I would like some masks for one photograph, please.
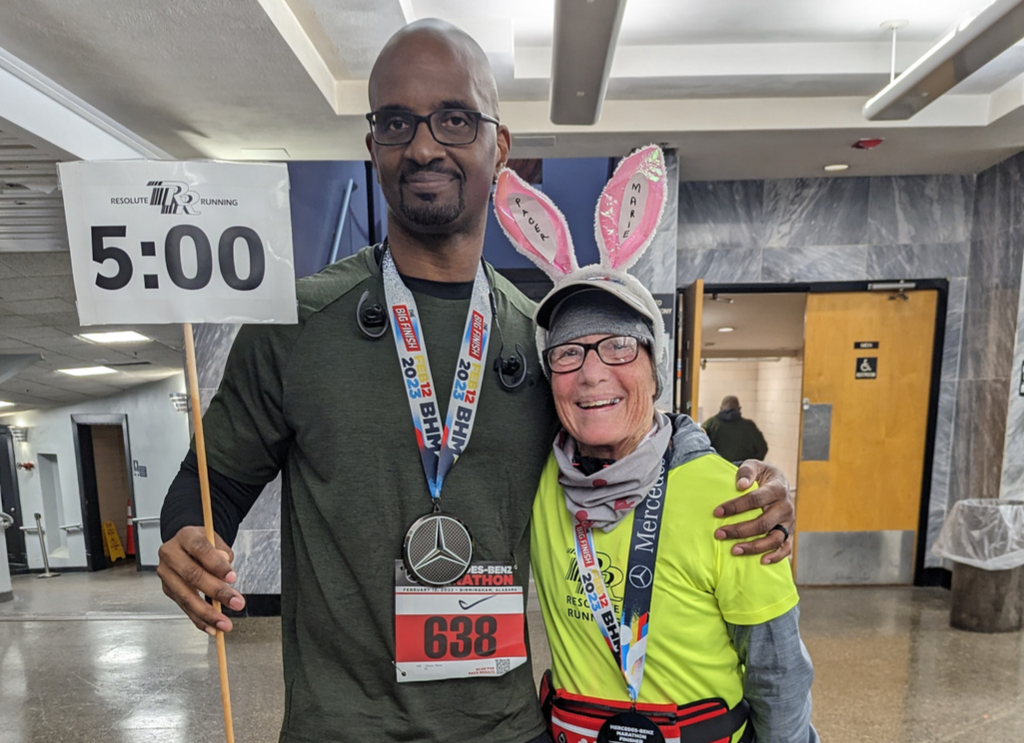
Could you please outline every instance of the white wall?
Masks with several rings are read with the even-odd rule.
[[[798,450],[802,408],[801,404],[802,380],[802,358],[783,358],[778,361],[763,361],[758,364],[757,403],[756,410],[751,415],[763,433],[769,446],[768,459],[783,470],[793,488],[797,486]]]
[[[764,435],[769,447],[767,459],[781,468],[793,488],[797,483],[799,432],[801,413],[802,358],[786,358],[775,360],[747,360],[737,361],[708,359],[700,377],[698,409],[701,423],[717,413],[723,396],[734,395],[739,399],[744,417],[754,420]]]
[[[147,468],[147,478],[134,476],[135,512],[136,517],[158,516],[169,484],[177,472],[190,440],[187,414],[175,411],[169,398],[170,392],[185,392],[184,373],[179,373],[167,379],[135,388],[121,395],[85,402],[62,408],[26,412],[3,418],[4,424],[28,428],[28,441],[14,444],[16,461],[38,463],[39,453],[57,456],[63,510],[66,524],[83,523],[77,465],[71,416],[75,414],[126,414],[129,433],[129,465],[133,459]],[[18,469],[22,513],[26,515],[26,525],[33,523],[32,514],[43,511],[43,499],[38,466],[30,472]],[[51,568],[87,567],[84,536],[80,531],[67,534],[67,549],[50,556]],[[154,566],[158,563],[157,551],[161,543],[158,522],[138,527],[137,556],[143,566]],[[38,537],[32,532],[25,534],[30,568],[43,568]]]

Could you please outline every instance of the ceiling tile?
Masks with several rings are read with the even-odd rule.
[[[12,328],[23,328],[38,327],[46,323],[41,322],[39,318],[34,316],[5,315],[0,317],[0,335],[3,335],[5,329]]]
[[[0,301],[0,318],[7,314],[29,315],[55,313],[76,312],[75,302],[62,299],[35,299],[37,300],[13,301]]]
[[[73,300],[75,296],[73,283],[70,276],[52,276],[48,277],[9,279],[0,280],[0,298],[6,302],[55,298],[69,298]]]
[[[72,274],[70,253],[39,252],[31,253],[6,253],[0,254],[0,278],[5,278],[2,272],[5,265],[21,276],[32,277],[69,276]]]

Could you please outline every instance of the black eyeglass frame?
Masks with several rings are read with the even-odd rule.
[[[608,366],[622,366],[630,364],[636,361],[640,354],[640,349],[647,346],[643,339],[628,335],[609,335],[593,343],[567,342],[550,347],[544,351],[544,360],[549,371],[553,374],[566,374],[575,372],[582,368],[586,361],[587,354],[593,350],[601,362]],[[609,340],[618,338],[630,338],[636,341],[635,354],[630,360],[616,361],[610,363],[603,358],[599,349],[599,345]],[[574,346],[582,348],[583,352],[578,366],[572,369],[555,370],[550,361],[551,352],[566,346]]]
[[[452,108],[444,108],[433,111],[426,115],[418,115],[409,111],[385,109],[368,113],[364,116],[368,122],[372,139],[377,144],[383,146],[406,146],[414,140],[420,124],[425,122],[432,137],[440,144],[447,146],[467,146],[473,144],[478,137],[481,121],[501,126],[499,120],[480,111]],[[430,119],[440,113],[461,113],[470,116],[475,123],[475,128],[473,138],[466,142],[443,142],[434,131]],[[413,120],[408,140],[400,142],[381,142],[375,135],[374,119],[378,116],[389,113],[394,114],[400,114]]]

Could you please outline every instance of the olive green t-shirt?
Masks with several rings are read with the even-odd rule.
[[[282,470],[282,623],[286,704],[281,743],[349,741],[485,741],[492,743],[522,743],[543,732],[529,662],[498,678],[397,683],[394,656],[394,562],[400,559],[404,533],[431,505],[391,332],[372,341],[356,325],[357,304],[367,289],[370,301],[386,305],[375,254],[368,248],[298,283],[299,324],[291,326],[245,326],[234,343],[220,389],[204,418],[210,467],[249,485],[269,482]],[[474,535],[476,559],[514,562],[517,583],[526,586],[529,568],[529,523],[532,501],[556,425],[550,390],[538,366],[531,315],[534,306],[505,279],[489,269],[506,355],[517,344],[525,351],[530,371],[526,383],[512,392],[502,389],[492,367],[501,347],[502,335],[492,330],[478,411],[470,443],[447,477],[441,495],[445,511],[462,518]],[[447,405],[469,302],[415,294],[438,397]]]

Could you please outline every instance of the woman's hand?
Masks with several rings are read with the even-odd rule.
[[[792,555],[793,540],[791,536],[795,522],[795,508],[786,477],[778,467],[756,460],[746,460],[737,471],[736,486],[739,491],[746,490],[756,482],[759,486],[756,490],[721,504],[713,511],[716,517],[722,518],[762,508],[762,513],[754,519],[721,527],[715,533],[715,538],[721,540],[735,540],[764,535],[757,539],[736,544],[731,549],[733,555],[753,555],[767,553],[760,561],[764,564],[772,564]]]

